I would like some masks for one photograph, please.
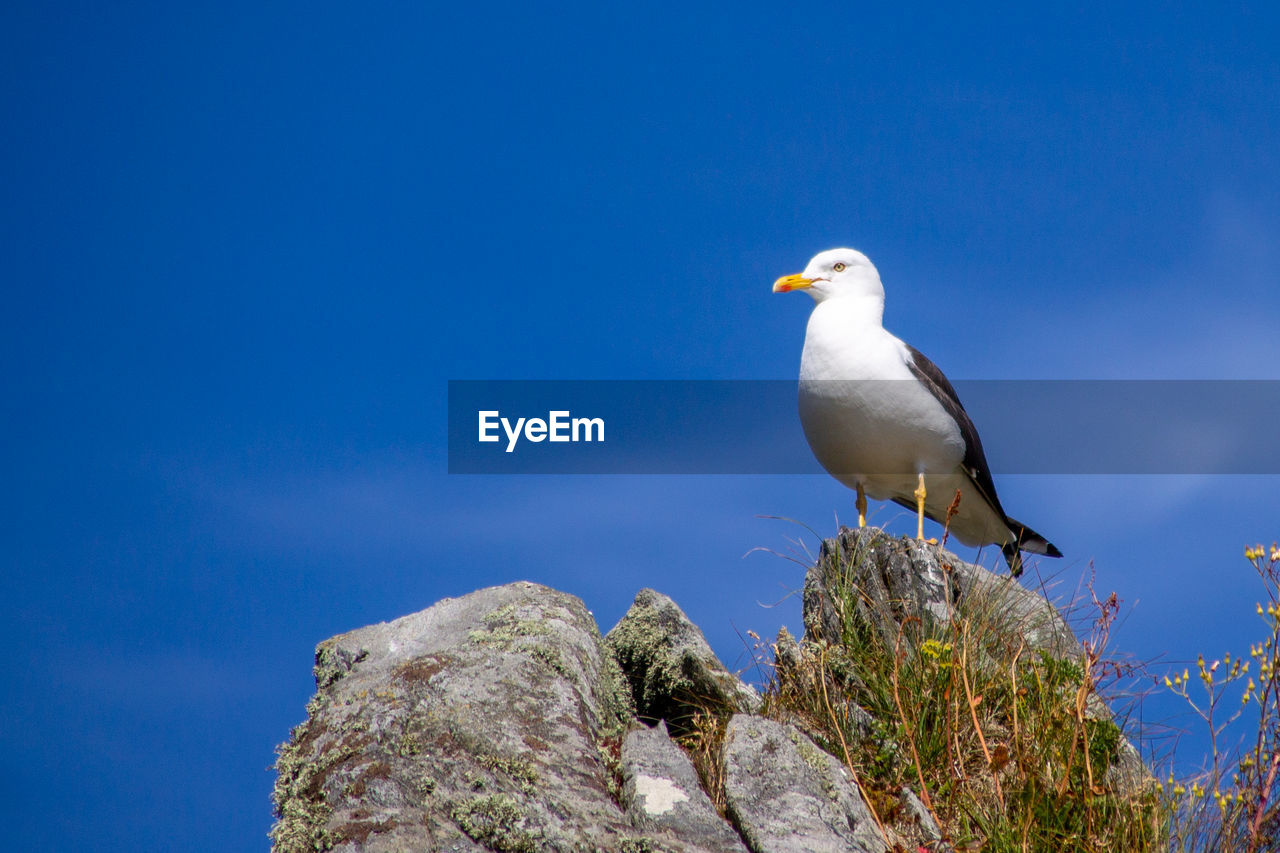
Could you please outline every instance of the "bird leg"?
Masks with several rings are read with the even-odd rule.
[[[925,483],[925,475],[921,472],[918,476],[918,488],[913,492],[917,502],[918,518],[918,523],[917,540],[924,540],[923,531],[924,507],[927,494]]]
[[[858,524],[859,528],[865,528],[866,524],[866,517],[867,503],[864,489],[861,483],[857,483],[856,488],[857,495],[856,502],[856,506],[858,513]]]

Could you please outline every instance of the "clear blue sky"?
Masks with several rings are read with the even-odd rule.
[[[446,474],[445,411],[447,379],[783,379],[795,376],[809,300],[770,295],[770,283],[830,246],[854,245],[878,263],[888,290],[887,325],[958,378],[1280,378],[1280,24],[1274,6],[989,6],[778,4],[82,4],[9,2],[0,14],[2,229],[0,516],[6,589],[0,631],[9,660],[0,705],[6,837],[15,849],[263,849],[269,824],[272,749],[303,716],[316,642],[487,585],[529,578],[582,596],[606,631],[645,585],[673,595],[731,664],[744,648],[737,632],[800,628],[796,601],[763,609],[802,584],[799,566],[750,548],[785,550],[801,528],[756,516],[791,516],[826,534],[853,515],[851,494],[827,477],[460,477]],[[1093,563],[1100,592],[1116,591],[1130,610],[1115,645],[1139,658],[1177,661],[1247,649],[1254,595],[1242,545],[1280,537],[1278,477],[1004,477],[998,482],[1007,508],[1052,538],[1069,557],[1049,566],[1069,592]],[[905,533],[912,523],[890,506],[873,518]]]

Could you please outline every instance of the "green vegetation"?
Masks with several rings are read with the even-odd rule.
[[[969,590],[945,614],[903,612],[905,602],[875,603],[857,584],[860,554],[832,556],[827,591],[843,634],[822,642],[797,642],[784,630],[760,657],[772,667],[763,714],[798,725],[849,768],[880,822],[909,845],[931,843],[909,815],[898,792],[910,787],[955,849],[994,851],[1058,850],[1067,851],[1167,850],[1179,853],[1280,851],[1280,545],[1246,547],[1245,556],[1261,583],[1262,599],[1252,606],[1263,632],[1245,655],[1226,655],[1162,677],[1165,688],[1185,700],[1206,728],[1211,746],[1204,771],[1190,778],[1151,776],[1107,709],[1122,673],[1135,677],[1145,668],[1118,665],[1104,656],[1119,602],[1090,595],[1093,618],[1089,635],[1074,652],[1063,653],[1010,602],[1011,588],[998,584]],[[683,741],[718,806],[717,756],[723,737],[723,721],[708,714]]]
[[[1276,851],[1280,836],[1280,547],[1273,543],[1269,550],[1260,545],[1245,548],[1245,557],[1259,577],[1264,596],[1255,606],[1264,637],[1250,648],[1248,659],[1228,654],[1207,664],[1201,656],[1194,680],[1189,669],[1163,679],[1166,688],[1183,698],[1205,725],[1211,744],[1206,771],[1191,780],[1165,779],[1164,791],[1168,807],[1169,849],[1176,851]],[[1235,750],[1223,747],[1243,729],[1243,745]]]
[[[905,786],[914,791],[953,845],[960,849],[1098,851],[1153,849],[1164,834],[1161,788],[1145,771],[1108,712],[1099,689],[1109,665],[1101,656],[1117,607],[1114,599],[1099,603],[1092,635],[1077,655],[1058,656],[1028,639],[1038,632],[1008,601],[1009,587],[972,588],[947,614],[886,612],[862,593],[855,581],[858,555],[831,566],[829,591],[845,634],[836,641],[798,643],[786,636],[773,648],[774,668],[763,713],[782,721],[796,722],[825,749],[845,762],[881,822],[914,844],[928,841],[902,812],[900,792]]]

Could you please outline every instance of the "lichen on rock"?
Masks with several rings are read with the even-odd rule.
[[[689,720],[701,710],[727,715],[744,710],[753,710],[759,706],[759,696],[723,666],[710,648],[701,631],[668,596],[646,588],[638,593],[631,608],[606,636],[606,641],[626,676],[638,715],[649,722],[664,720],[677,733],[687,732]]]
[[[909,842],[946,850],[946,832],[911,787],[862,785],[849,752],[859,739],[879,750],[866,764],[900,768],[911,761],[884,709],[849,700],[840,705],[841,735],[823,734],[814,720],[832,713],[825,691],[867,677],[866,659],[847,654],[852,649],[896,648],[933,620],[942,625],[964,606],[983,602],[1020,628],[1016,638],[1057,667],[1077,653],[1079,644],[1061,616],[1042,598],[932,546],[867,529],[829,539],[805,580],[803,638],[780,631],[768,703],[721,664],[698,629],[671,598],[646,588],[605,638],[580,599],[534,583],[514,583],[439,602],[424,611],[325,640],[315,651],[316,694],[307,705],[307,718],[280,748],[273,799],[278,820],[270,833],[277,852],[439,850],[453,853],[606,850],[634,853],[774,853],[859,850],[878,853]],[[1088,707],[1090,748],[1109,772],[1136,790],[1150,777],[1100,703]],[[779,701],[780,691],[812,699],[811,710]],[[921,639],[921,653],[946,657]]]

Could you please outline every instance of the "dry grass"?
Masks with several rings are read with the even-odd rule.
[[[714,807],[721,817],[725,817],[727,808],[724,773],[723,750],[728,720],[726,714],[700,711],[695,713],[690,721],[687,732],[678,739],[679,744],[689,756]]]
[[[1226,655],[1162,677],[1165,688],[1185,700],[1207,730],[1210,746],[1203,772],[1188,778],[1162,773],[1162,781],[1152,779],[1106,708],[1128,698],[1122,691],[1145,675],[1150,667],[1114,661],[1106,650],[1120,606],[1114,595],[1100,599],[1090,586],[1085,602],[1070,608],[1087,635],[1076,654],[1056,655],[1027,643],[1033,627],[1019,623],[998,585],[964,599],[943,619],[878,612],[871,621],[853,617],[878,607],[851,581],[830,588],[845,634],[832,642],[798,642],[784,630],[773,644],[756,641],[756,663],[767,678],[764,714],[797,725],[849,767],[877,818],[908,849],[975,851],[1209,851],[1280,852],[1280,545],[1246,547],[1245,556],[1261,584],[1262,596],[1251,608],[1261,623],[1261,639],[1244,655]],[[687,744],[710,791],[724,790],[716,775],[724,722],[708,717]],[[943,842],[932,839],[912,821],[899,793],[908,786],[942,829]]]
[[[896,634],[848,617],[840,642],[799,644],[785,636],[765,654],[775,664],[764,711],[777,719],[796,723],[851,769],[880,820],[915,845],[928,842],[898,814],[899,790],[909,786],[939,823],[944,835],[957,849],[1102,851],[1151,849],[1161,846],[1165,828],[1159,785],[1123,766],[1127,744],[1107,710],[1101,688],[1115,671],[1103,652],[1118,607],[1114,599],[1092,601],[1096,612],[1092,632],[1078,656],[1060,658],[1027,645],[1027,626],[1018,623],[998,588],[967,596],[944,620],[921,616],[895,620]],[[845,599],[837,605],[846,616],[873,605],[852,582],[830,592]]]

